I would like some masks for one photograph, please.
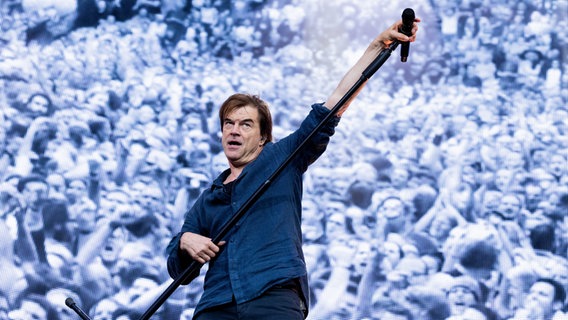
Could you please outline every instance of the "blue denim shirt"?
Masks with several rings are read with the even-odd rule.
[[[297,278],[299,279],[304,302],[308,306],[308,292],[307,273],[302,248],[301,215],[302,182],[303,174],[307,169],[325,150],[340,118],[335,116],[315,134],[296,157],[285,168],[250,208],[227,236],[227,242],[216,259],[210,263],[205,277],[203,294],[195,311],[195,316],[204,309],[231,302],[233,296],[238,304],[254,299],[273,286]],[[298,130],[276,143],[267,143],[258,157],[246,166],[238,178],[234,182],[230,195],[223,190],[223,182],[229,173],[228,169],[214,181],[212,186],[204,191],[193,206],[187,213],[181,231],[171,241],[168,247],[168,270],[171,277],[175,278],[183,272],[191,262],[191,257],[185,252],[179,250],[179,240],[183,232],[190,232],[213,238],[218,234],[221,228],[239,208],[294,150],[330,111],[321,104],[314,104],[311,111]]]

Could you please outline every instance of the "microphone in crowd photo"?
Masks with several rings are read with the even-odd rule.
[[[76,303],[71,297],[69,297],[65,300],[65,304],[70,308],[75,311],[80,318],[84,320],[91,320],[91,319]]]

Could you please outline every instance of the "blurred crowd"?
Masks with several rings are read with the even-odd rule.
[[[357,56],[371,33],[393,23],[385,13],[403,11],[392,1],[360,1],[238,0],[153,0],[51,1],[9,0],[0,2],[0,280],[0,319],[76,319],[75,313],[63,303],[69,296],[94,319],[137,319],[169,284],[164,250],[171,237],[179,231],[186,210],[218,174],[228,167],[220,145],[218,107],[233,92],[255,92],[271,104],[276,140],[296,129],[311,103],[322,101],[343,71],[343,62]],[[307,172],[304,183],[303,226],[305,259],[311,283],[311,319],[520,319],[551,320],[567,319],[568,263],[568,45],[568,2],[559,0],[415,0],[414,9],[422,21],[419,40],[411,46],[408,63],[386,62],[343,118],[326,152]],[[201,276],[187,286],[180,287],[156,313],[155,319],[190,319],[201,291],[204,267]]]

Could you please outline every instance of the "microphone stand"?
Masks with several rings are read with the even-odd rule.
[[[395,40],[389,47],[379,53],[375,60],[368,65],[359,79],[331,110],[328,114],[312,131],[301,143],[270,176],[264,183],[259,186],[256,190],[230,219],[222,227],[219,233],[211,241],[216,244],[219,243],[242,217],[245,213],[258,198],[267,188],[270,184],[283,170],[300,151],[303,147],[322,126],[332,117],[337,113],[340,109],[366,81],[370,79],[374,74],[388,59],[392,53],[401,42]],[[180,285],[198,274],[202,264],[193,260],[181,275],[178,276],[165,290],[142,316],[139,320],[148,320]]]
[[[358,90],[365,82],[371,78],[374,74],[388,59],[392,53],[401,42],[394,40],[389,47],[380,52],[373,62],[371,62],[363,72],[360,78],[338,102],[326,116],[285,160],[270,176],[264,183],[260,185],[257,189],[246,201],[232,217],[223,225],[220,231],[211,241],[216,244],[221,241],[267,188],[270,184],[283,170],[300,151],[304,146],[322,126],[326,124],[328,120],[336,114],[340,109]],[[176,278],[153,303],[141,317],[140,320],[148,320],[173,293],[182,284],[198,275],[203,264],[193,260],[183,273]]]
[[[65,302],[66,306],[70,308],[77,313],[78,316],[83,320],[91,320],[91,318],[79,307],[77,305],[73,299],[69,297],[65,299]]]

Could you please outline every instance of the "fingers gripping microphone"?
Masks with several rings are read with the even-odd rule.
[[[91,320],[91,319],[82,309],[78,307],[74,300],[72,298],[68,297],[65,301],[65,304],[79,315],[81,319],[86,320]]]
[[[415,14],[412,8],[406,8],[402,14],[402,27],[400,28],[400,32],[408,36],[412,36],[412,31],[413,25],[415,18]],[[410,42],[401,42],[401,62],[406,62],[408,57],[409,52],[409,48]]]

